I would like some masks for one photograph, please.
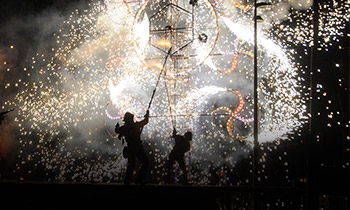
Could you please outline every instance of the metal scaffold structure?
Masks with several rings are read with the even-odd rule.
[[[142,59],[149,68],[154,68],[162,74],[167,95],[169,118],[171,126],[168,131],[172,133],[172,128],[177,128],[181,130],[186,130],[191,129],[191,106],[189,101],[185,100],[191,89],[191,71],[193,71],[207,58],[214,47],[218,33],[216,12],[208,0],[200,7],[206,7],[213,18],[212,21],[215,24],[208,24],[215,26],[214,33],[208,35],[202,31],[198,31],[198,27],[195,27],[196,21],[199,17],[196,17],[196,7],[199,7],[197,1],[182,1],[173,0],[169,1],[148,1],[141,6],[137,13],[134,23],[142,22],[143,18],[148,18],[149,22],[149,35],[147,44],[142,48],[142,44],[136,42],[136,49]],[[199,56],[195,46],[199,43],[207,44],[208,40],[210,42],[204,54]],[[205,27],[200,27],[203,31]]]

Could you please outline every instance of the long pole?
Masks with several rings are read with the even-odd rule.
[[[256,187],[257,183],[257,173],[258,153],[258,149],[259,145],[258,138],[258,90],[258,78],[257,57],[257,0],[254,0],[254,138],[253,159],[253,178],[252,183],[253,181],[253,187]],[[258,199],[257,192],[254,192],[254,209],[259,209],[259,204]]]
[[[165,68],[166,63],[169,56],[171,52],[172,47],[169,48],[171,49],[169,49],[164,61],[161,71],[158,76],[158,78],[154,89],[152,93],[152,94],[147,110],[149,110],[151,106],[154,96],[160,80],[161,76],[162,75]]]
[[[153,90],[151,98],[148,106],[147,111],[149,111],[154,97],[155,95],[156,90],[158,86],[161,76],[165,68],[166,63],[168,58],[171,53],[171,51],[172,47],[169,48],[171,49],[169,49],[164,61],[163,66],[160,73],[159,73],[158,77],[154,90]],[[142,133],[143,128],[142,126],[141,131]]]
[[[258,7],[254,6],[254,137],[253,164],[253,183],[255,186],[256,182],[256,172],[255,174],[257,159],[257,150],[259,145],[258,138],[258,89],[258,83],[257,56],[257,19],[256,21],[257,13],[257,8]],[[256,4],[256,0],[254,0],[255,6]]]

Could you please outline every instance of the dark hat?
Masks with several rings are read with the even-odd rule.
[[[126,112],[124,116],[124,119],[122,120],[127,121],[133,121],[134,115],[129,112]]]

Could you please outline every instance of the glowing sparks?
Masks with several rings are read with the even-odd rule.
[[[148,43],[149,39],[149,25],[150,25],[148,17],[146,12],[141,22],[138,22],[134,24],[134,38],[137,52],[141,55],[141,59],[143,56],[143,52],[145,49]]]
[[[164,47],[170,48],[172,45],[170,41],[168,40],[161,40],[158,42],[156,42],[156,44]]]
[[[162,64],[158,62],[153,62],[155,63],[151,63],[146,66],[151,67],[155,67],[159,69],[160,70],[164,69],[163,68],[163,64]]]
[[[27,64],[23,71],[27,77],[16,84],[21,88],[13,103],[18,107],[18,116],[16,120],[21,136],[21,149],[25,149],[34,138],[36,151],[31,158],[20,156],[29,162],[35,160],[47,169],[61,171],[56,179],[86,181],[105,177],[109,180],[121,181],[126,161],[121,158],[121,145],[114,140],[113,127],[126,111],[131,111],[142,118],[148,105],[158,74],[163,67],[165,56],[168,48],[172,47],[172,51],[164,67],[167,71],[167,77],[162,77],[150,110],[152,118],[143,132],[143,139],[155,151],[155,160],[159,165],[163,162],[169,148],[168,137],[174,120],[179,130],[191,129],[194,133],[194,142],[192,156],[193,161],[201,162],[206,158],[213,162],[218,161],[213,157],[224,149],[217,146],[220,140],[227,140],[228,156],[234,153],[232,149],[238,139],[247,143],[247,148],[252,141],[253,104],[252,97],[253,89],[252,85],[253,29],[247,20],[251,20],[251,4],[242,5],[235,1],[217,1],[215,7],[208,1],[199,1],[199,6],[194,8],[192,13],[192,6],[186,1],[176,1],[179,7],[171,7],[158,13],[167,1],[110,1],[93,4],[90,9],[82,13],[74,11],[56,35],[57,45],[53,50],[54,56],[47,57],[38,53]],[[291,19],[295,18],[296,27],[283,24],[277,26],[276,22],[267,22],[273,30],[266,29],[259,31],[259,101],[261,132],[259,137],[262,143],[276,140],[300,127],[305,119],[306,111],[304,95],[299,91],[302,78],[298,77],[299,70],[285,40],[296,45],[312,46],[311,8],[302,12],[293,9]],[[324,38],[323,47],[337,41],[345,21],[349,21],[349,14],[342,15],[348,7],[340,2],[335,9],[327,7],[323,10],[332,10],[332,13],[321,12],[320,33]],[[97,156],[95,164],[90,164],[86,159],[93,154]],[[208,174],[202,174],[192,178],[199,183]],[[151,172],[158,177],[163,175],[161,170],[156,169]],[[171,22],[167,20],[170,11],[176,17]],[[229,8],[233,8],[242,12],[236,14]],[[4,88],[11,88],[15,84],[6,84]],[[155,66],[158,71],[148,71]],[[74,165],[77,160],[82,163]],[[208,153],[208,157],[201,156]],[[180,10],[183,6],[186,10]],[[214,164],[226,164],[222,162]]]

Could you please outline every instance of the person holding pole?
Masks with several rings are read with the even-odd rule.
[[[177,135],[176,129],[174,128],[172,137],[175,139],[175,144],[171,152],[170,152],[168,161],[167,166],[167,172],[168,170],[166,181],[169,185],[171,183],[173,166],[174,162],[177,161],[182,171],[183,181],[184,186],[189,184],[186,166],[184,158],[184,154],[190,150],[190,142],[192,139],[192,132],[188,131],[186,132],[184,136],[180,135]]]
[[[125,124],[119,128],[119,122],[117,125],[116,123],[115,132],[120,135],[118,136],[119,140],[124,137],[128,145],[123,149],[123,156],[128,159],[126,174],[124,181],[124,184],[129,185],[136,165],[136,157],[140,160],[142,166],[139,172],[136,177],[135,184],[144,184],[144,180],[148,170],[149,166],[149,162],[143,147],[140,137],[143,128],[149,121],[149,110],[147,110],[144,120],[138,122],[134,122],[134,115],[129,112],[126,112],[123,120]]]
[[[149,119],[149,110],[151,107],[152,102],[162,74],[164,73],[166,76],[166,72],[164,72],[164,68],[168,58],[170,56],[172,47],[170,47],[166,56],[164,62],[162,69],[158,76],[157,82],[154,89],[146,112],[145,119],[139,122],[134,122],[133,117],[135,116],[129,112],[125,113],[124,120],[125,123],[121,128],[117,122],[115,128],[115,132],[120,135],[118,136],[119,140],[123,137],[123,144],[125,139],[128,145],[123,149],[123,156],[128,159],[128,164],[126,174],[124,181],[124,184],[129,184],[131,180],[134,169],[136,165],[136,156],[140,160],[142,165],[138,175],[137,176],[135,182],[137,184],[143,184],[143,182],[149,167],[149,162],[146,155],[141,142],[140,137],[144,126],[148,123]]]

